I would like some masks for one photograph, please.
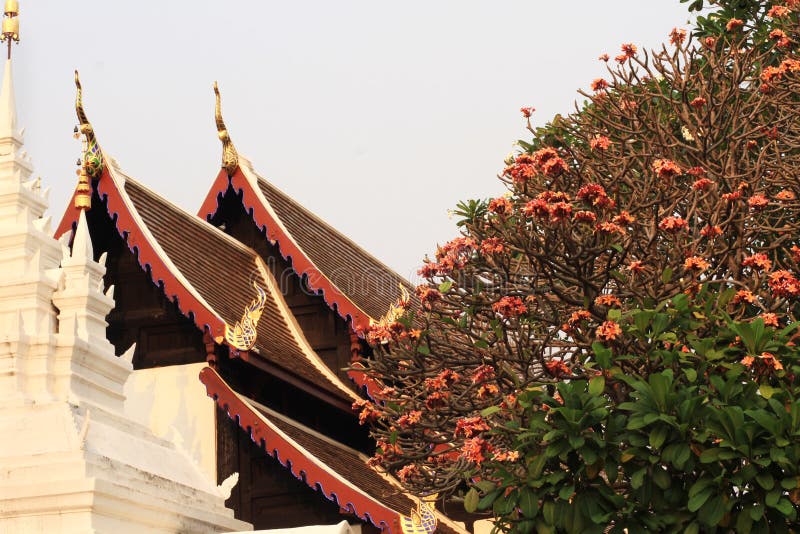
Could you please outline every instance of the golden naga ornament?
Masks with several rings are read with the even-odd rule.
[[[221,98],[217,83],[215,80],[214,89],[216,102],[215,109],[215,119],[218,132],[218,136],[222,143],[223,147],[222,162],[222,166],[231,177],[234,173],[239,165],[239,156],[230,138],[222,116],[221,107]]]
[[[406,287],[402,284],[398,284],[400,291],[400,296],[395,303],[390,304],[389,311],[377,321],[371,320],[371,325],[376,326],[388,326],[394,323],[402,317],[405,313],[410,301],[410,296]]]
[[[79,124],[75,129],[76,137],[83,136],[82,156],[79,162],[80,168],[77,173],[79,178],[75,193],[74,204],[77,209],[88,210],[91,206],[91,179],[98,178],[102,172],[104,165],[103,156],[92,127],[87,118],[83,107],[82,96],[82,89],[78,73],[76,69],[75,74],[75,83],[77,91],[75,107]]]
[[[430,534],[436,531],[437,525],[437,520],[433,502],[437,495],[432,495],[423,500],[419,500],[416,510],[412,509],[409,516],[401,516],[401,529],[404,534]]]
[[[224,337],[228,344],[237,350],[245,352],[251,350],[255,345],[257,334],[257,326],[267,301],[267,297],[265,291],[254,281],[252,286],[256,289],[257,297],[246,307],[241,320],[232,327],[226,324]]]

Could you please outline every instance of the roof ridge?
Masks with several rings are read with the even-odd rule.
[[[275,189],[281,195],[296,206],[309,217],[332,231],[340,236],[355,248],[376,261],[381,266],[408,284],[409,289],[414,287],[411,283],[405,276],[398,273],[379,258],[354,241],[352,238],[345,234],[297,201],[279,187],[256,171],[254,165],[246,156],[244,160],[257,180],[262,181],[269,186]]]
[[[210,229],[236,248],[242,251],[246,252],[254,257],[260,257],[256,251],[231,236],[209,222],[181,207],[139,180],[130,176],[120,169],[118,163],[114,162],[115,171],[123,175],[126,182],[130,181],[158,198],[166,204],[172,207],[176,210],[187,216],[187,220],[205,229]]]

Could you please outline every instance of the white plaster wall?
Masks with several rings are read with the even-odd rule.
[[[205,367],[206,363],[198,363],[149,369],[136,370],[130,376],[125,385],[125,412],[133,419],[150,428],[155,435],[172,440],[192,458],[211,481],[216,484],[215,404],[206,394],[205,388],[198,378],[200,370]]]

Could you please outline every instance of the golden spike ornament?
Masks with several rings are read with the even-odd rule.
[[[402,284],[398,284],[400,291],[400,296],[395,303],[390,304],[389,311],[377,321],[371,320],[371,325],[388,326],[394,323],[404,315],[410,301],[410,296],[406,287]]]
[[[254,281],[252,286],[256,289],[257,297],[246,307],[241,319],[232,327],[225,325],[225,339],[230,346],[240,351],[246,352],[252,349],[255,345],[257,334],[257,326],[267,301],[266,292]]]
[[[411,510],[410,516],[401,516],[401,527],[403,534],[432,534],[436,530],[438,523],[435,513],[434,502],[438,495],[434,495],[418,500],[417,508]]]
[[[91,208],[91,199],[92,193],[91,180],[100,176],[104,165],[102,152],[97,141],[92,127],[87,118],[83,107],[82,96],[82,88],[77,69],[75,73],[76,97],[76,113],[79,124],[75,129],[75,137],[82,137],[82,156],[78,163],[80,167],[77,172],[78,178],[74,199],[74,207],[81,210],[87,210]]]
[[[239,165],[239,156],[230,138],[222,116],[221,107],[221,99],[217,81],[214,82],[215,102],[215,118],[219,139],[221,140],[223,148],[222,161],[222,166],[231,177],[234,173]]]

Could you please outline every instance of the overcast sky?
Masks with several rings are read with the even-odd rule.
[[[572,110],[577,90],[605,72],[597,57],[603,51],[615,55],[624,41],[648,48],[659,46],[673,26],[686,26],[687,12],[679,0],[467,1],[362,1],[170,0],[143,2],[96,0],[21,0],[21,44],[13,51],[19,123],[26,128],[26,146],[44,183],[52,187],[50,210],[57,225],[75,183],[75,162],[81,146],[71,135],[75,124],[73,70],[80,69],[87,113],[104,150],[116,157],[125,171],[195,214],[219,168],[221,150],[213,120],[213,80],[220,81],[225,119],[235,145],[263,175],[403,275],[412,276],[424,255],[457,233],[446,212],[461,199],[499,194],[502,190],[496,175],[516,139],[527,137],[519,107],[534,106],[536,123]]]

